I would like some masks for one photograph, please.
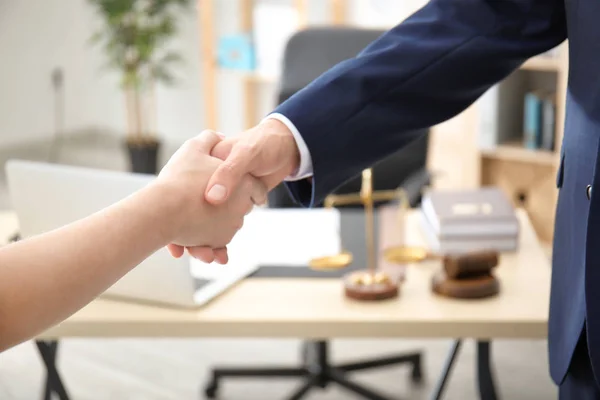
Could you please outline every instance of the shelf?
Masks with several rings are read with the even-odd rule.
[[[524,70],[539,71],[559,71],[561,67],[559,59],[555,58],[539,56],[528,59],[520,68]]]
[[[508,143],[498,145],[494,148],[490,149],[481,149],[481,156],[487,158],[528,163],[532,163],[542,165],[555,166],[558,160],[558,155],[554,152],[541,149],[527,149],[520,143]]]

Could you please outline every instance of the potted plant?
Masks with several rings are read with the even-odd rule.
[[[166,46],[168,42],[177,32],[176,21],[179,12],[190,5],[191,0],[90,0],[102,18],[103,24],[101,29],[92,36],[92,43],[101,43],[108,57],[108,66],[120,71],[120,83],[125,95],[128,132],[126,142],[133,172],[156,174],[160,143],[157,137],[155,124],[156,112],[155,85],[160,82],[168,84],[174,81],[170,68],[182,58]]]

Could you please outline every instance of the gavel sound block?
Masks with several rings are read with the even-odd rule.
[[[432,281],[432,290],[438,294],[449,297],[465,299],[475,299],[489,297],[499,294],[500,286],[499,282],[493,274],[493,269],[497,266],[499,257],[497,252],[493,251],[481,251],[457,255],[448,255],[443,258],[443,269],[433,276]]]
[[[344,280],[345,292],[345,296],[352,299],[364,301],[370,301],[385,300],[397,297],[399,294],[399,283],[386,274],[380,272],[372,273],[362,271],[358,271],[347,275]]]

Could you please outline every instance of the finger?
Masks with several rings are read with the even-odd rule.
[[[238,139],[236,138],[230,138],[223,140],[216,144],[212,149],[211,156],[224,160],[229,156],[234,145]]]
[[[227,200],[228,196],[241,181],[245,174],[249,172],[250,167],[255,155],[255,147],[239,140],[233,147],[228,157],[217,168],[209,180],[205,196],[207,201],[216,205],[220,204]]]
[[[221,141],[225,137],[223,135],[211,130],[205,130],[197,136],[192,139],[192,141],[199,151],[206,154],[210,154],[215,145]]]
[[[246,211],[244,213],[245,217],[246,216],[252,212],[255,206],[255,204],[251,201],[249,201],[246,205]]]
[[[215,256],[214,251],[210,247],[202,246],[196,246],[194,247],[188,247],[187,250],[189,255],[205,263],[211,263],[215,260]]]
[[[266,203],[268,194],[268,188],[264,181],[260,179],[253,179],[252,186],[251,197],[254,204],[258,205],[262,205]]]
[[[213,250],[216,262],[222,265],[224,265],[228,263],[228,255],[227,248],[218,248],[220,249],[215,249]]]
[[[167,248],[171,255],[172,256],[175,258],[179,258],[183,255],[184,251],[184,248],[181,246],[173,244],[169,244],[168,243]]]
[[[250,175],[245,175],[243,182],[237,189],[238,190],[237,194],[242,196],[242,198],[244,201],[244,207],[248,207],[248,202],[251,203],[250,207],[253,207],[255,205],[261,205],[266,203],[268,194],[268,188],[266,184],[264,179],[259,179],[254,177]]]

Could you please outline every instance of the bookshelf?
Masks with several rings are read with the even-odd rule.
[[[520,68],[526,70],[539,71],[553,71],[558,72],[561,68],[560,59],[547,57],[537,56],[539,57],[534,57],[526,61]]]
[[[218,129],[218,101],[219,89],[218,85],[219,77],[230,77],[239,79],[243,88],[244,128],[250,128],[259,122],[257,118],[256,99],[262,85],[276,85],[279,77],[275,74],[259,72],[251,70],[231,69],[220,66],[217,59],[218,45],[215,22],[218,16],[216,6],[220,0],[197,0],[197,6],[200,40],[200,55],[202,63],[201,80],[203,84],[204,112],[207,129]],[[227,0],[231,6],[235,6],[238,14],[238,33],[251,35],[255,31],[253,15],[256,6],[261,3],[261,0]],[[297,13],[297,24],[296,29],[301,29],[309,24],[309,6],[310,0],[280,0],[276,2],[290,7]],[[327,3],[328,13],[326,24],[333,25],[343,24],[346,13],[347,0],[324,0],[323,3]]]
[[[523,143],[523,115],[508,119],[513,123],[501,128],[508,131],[507,137],[497,143],[482,145],[482,135],[489,130],[483,123],[491,109],[483,104],[485,100],[481,99],[459,115],[431,128],[428,168],[437,175],[433,188],[470,188],[491,185],[500,186],[516,206],[526,210],[542,243],[550,243],[553,235],[554,212],[557,196],[555,182],[564,122],[564,104],[567,84],[568,64],[567,46],[563,44],[553,51],[552,58],[547,54],[534,57],[528,60],[511,76],[497,85],[499,91],[516,82],[522,92],[508,103],[508,108],[523,112],[523,96],[525,92],[539,88],[554,91],[555,103],[554,146],[550,149],[529,149]],[[218,39],[215,28],[217,0],[198,0],[198,17],[200,33],[204,106],[206,128],[218,129],[218,77],[237,78],[243,88],[243,126],[249,128],[258,122],[257,98],[264,85],[273,88],[279,80],[276,74],[224,69],[219,66],[216,56]],[[349,0],[318,0],[319,7],[326,9],[325,25],[358,25],[350,16],[353,2]],[[253,10],[261,0],[226,0],[237,5],[239,32],[253,33]],[[297,13],[298,29],[308,26],[311,20],[309,10],[316,0],[277,0],[292,6]],[[406,0],[408,12],[417,8],[428,0]],[[409,14],[398,17],[399,21]],[[386,26],[376,26],[382,30]],[[506,107],[496,107],[497,111]]]
[[[557,191],[555,180],[558,167],[564,120],[564,104],[567,84],[568,64],[567,46],[563,44],[553,51],[553,57],[542,55],[528,59],[514,75],[521,75],[517,95],[507,100],[512,103],[508,104],[498,103],[497,107],[512,108],[520,110],[522,114],[514,115],[514,119],[518,122],[515,134],[505,141],[501,140],[493,146],[479,146],[476,163],[478,164],[477,185],[496,185],[503,189],[515,206],[526,210],[540,240],[546,243],[552,243],[555,209],[557,198]],[[533,115],[527,105],[526,94],[544,91],[553,93],[550,99],[554,104],[554,111],[548,114],[553,123],[552,130],[547,126],[541,127],[537,126],[536,133],[545,135],[547,131],[551,135],[553,143],[541,144],[541,138],[536,145],[531,146],[531,140],[526,139],[531,130],[531,120],[525,121]],[[481,132],[482,120],[486,118],[485,108],[478,104],[477,111],[480,124],[474,124],[477,138],[481,143],[481,136],[490,132]],[[510,77],[496,86],[509,85]],[[540,113],[548,112],[540,107]]]
[[[536,150],[525,148],[518,140],[497,145],[497,147],[493,149],[481,149],[481,157],[489,159],[512,161],[547,166],[552,167],[557,161],[556,155],[554,151],[540,149]]]

